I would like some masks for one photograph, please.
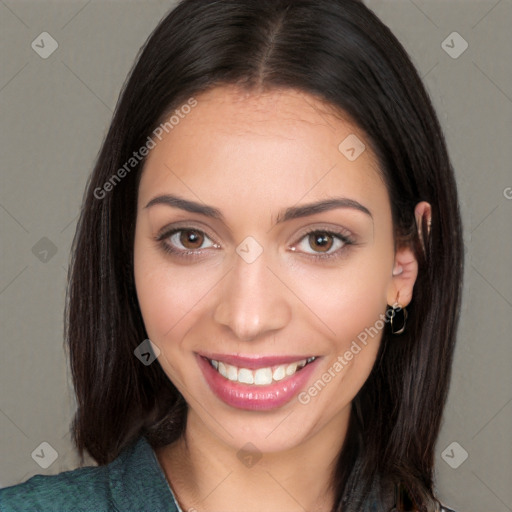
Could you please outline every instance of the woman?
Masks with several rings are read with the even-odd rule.
[[[161,22],[148,41],[127,81],[87,190],[75,240],[67,309],[69,353],[78,406],[72,430],[79,453],[88,452],[100,466],[40,477],[2,491],[3,510],[45,510],[334,511],[444,510],[436,497],[433,480],[434,450],[447,393],[460,303],[463,255],[456,186],[440,126],[422,83],[401,44],[368,8],[354,0],[184,0]]]

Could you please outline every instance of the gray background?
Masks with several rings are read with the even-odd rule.
[[[29,1],[0,0],[1,50],[0,92],[2,182],[0,200],[0,221],[2,232],[0,284],[2,339],[0,406],[0,486],[13,485],[37,473],[51,474],[76,467],[77,461],[68,433],[74,405],[62,336],[65,284],[70,246],[86,180],[109,124],[118,93],[141,45],[174,2],[166,1]],[[476,1],[368,0],[368,4],[401,40],[423,76],[445,131],[459,187],[467,259],[462,314],[449,401],[437,450],[437,484],[441,498],[460,512],[512,512],[512,405],[512,322],[511,233],[512,193],[511,152],[512,72],[510,60],[512,8],[511,0]],[[56,51],[44,60],[30,45],[43,32],[47,32],[59,43]],[[59,455],[47,470],[36,463],[40,443],[48,442]],[[465,43],[451,33],[458,32],[470,46],[455,59]]]

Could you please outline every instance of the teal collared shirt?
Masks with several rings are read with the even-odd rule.
[[[179,512],[170,488],[153,450],[145,438],[141,437],[121,453],[113,462],[104,466],[80,468],[55,475],[37,475],[20,484],[0,490],[0,511],[6,512],[128,512]]]
[[[0,512],[181,512],[175,500],[170,487],[153,450],[145,438],[141,437],[121,453],[113,462],[104,466],[80,468],[55,475],[36,475],[23,483],[0,490]],[[376,512],[378,508],[374,501],[370,511]],[[442,512],[454,512],[449,509],[442,508]]]

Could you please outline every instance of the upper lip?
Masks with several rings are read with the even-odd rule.
[[[208,359],[223,362],[239,368],[254,369],[277,366],[291,363],[307,359],[311,357],[319,357],[312,355],[291,355],[275,356],[245,355],[247,356],[230,354],[206,353],[200,353],[199,355]]]

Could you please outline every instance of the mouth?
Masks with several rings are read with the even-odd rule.
[[[196,354],[199,366],[211,391],[226,404],[235,408],[247,410],[269,410],[281,407],[290,401],[305,386],[322,356],[251,357],[210,354],[206,355]]]
[[[221,376],[230,381],[248,385],[263,386],[271,385],[292,376],[309,364],[316,360],[317,356],[312,356],[307,358],[288,363],[278,365],[262,367],[255,369],[236,366],[220,360],[206,358],[210,364]]]

